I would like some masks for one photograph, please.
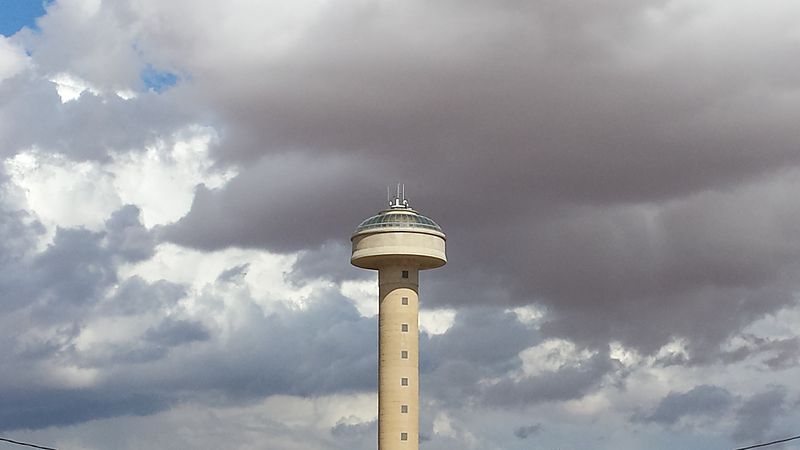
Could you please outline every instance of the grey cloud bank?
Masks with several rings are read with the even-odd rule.
[[[166,233],[166,239],[204,249],[242,246],[281,251],[313,250],[328,240],[342,240],[372,192],[376,204],[385,180],[401,178],[447,228],[451,240],[469,244],[454,247],[453,285],[469,266],[499,281],[511,304],[543,302],[554,311],[551,332],[599,345],[616,338],[651,352],[675,336],[688,338],[705,352],[750,321],[794,302],[796,264],[798,203],[785,193],[797,186],[796,114],[785,67],[754,51],[768,42],[790,53],[793,48],[766,21],[771,11],[750,24],[764,34],[747,37],[759,40],[739,46],[733,18],[698,31],[681,22],[681,10],[656,2],[588,8],[556,8],[539,4],[406,5],[402,10],[349,5],[331,16],[324,15],[297,40],[295,50],[236,75],[238,83],[225,83],[209,100],[236,130],[220,147],[222,157],[259,161],[218,192],[200,189],[189,214]],[[441,305],[494,304],[493,297],[449,298],[446,286],[432,298]],[[446,12],[453,21],[419,20],[411,34],[397,17],[420,16]],[[217,69],[204,67],[194,89],[219,82]],[[716,4],[694,11],[699,22],[718,13]],[[674,28],[663,29],[650,16],[676,21]],[[731,36],[729,43],[709,40],[716,32]],[[670,329],[658,330],[658,323],[669,317]],[[282,157],[289,150],[304,157]],[[585,322],[600,313],[604,320]]]

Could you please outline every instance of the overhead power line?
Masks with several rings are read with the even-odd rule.
[[[734,449],[737,450],[746,450],[763,447],[780,443],[782,443],[798,439],[800,439],[800,435],[788,438],[774,441],[740,448]]]
[[[57,449],[50,447],[46,447],[33,444],[29,443],[22,442],[0,437],[0,441],[8,442],[13,444],[30,447],[39,449],[48,450],[57,450]]]
[[[800,435],[788,438],[754,445],[735,449],[736,450],[747,450],[764,447],[776,444],[783,443],[795,440],[800,439]],[[46,447],[24,442],[14,440],[6,438],[0,437],[0,441],[2,441],[18,445],[30,447],[45,450],[58,450],[51,447]]]

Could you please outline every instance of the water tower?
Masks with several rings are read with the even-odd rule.
[[[419,271],[441,267],[446,263],[445,246],[446,237],[439,225],[410,207],[402,189],[398,186],[397,195],[389,201],[389,208],[363,221],[356,229],[351,238],[352,244],[351,264],[361,268],[378,270],[379,286],[379,331],[378,450],[419,449],[419,330],[418,323],[419,301]]]

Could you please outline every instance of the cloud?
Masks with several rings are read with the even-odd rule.
[[[800,357],[800,338],[796,337],[778,339],[762,338],[752,335],[741,336],[743,342],[738,347],[725,351],[721,355],[721,360],[726,363],[732,363],[748,359],[758,355],[763,355],[762,362],[768,368],[774,370],[778,370],[790,368],[796,366]]]
[[[753,395],[745,401],[736,413],[737,421],[732,437],[739,442],[748,441],[757,441],[762,439],[767,435],[776,419],[783,415],[785,411],[784,407],[787,395],[787,389],[783,386],[774,386],[767,390]]]
[[[517,380],[505,378],[498,382],[484,387],[482,394],[485,403],[490,406],[501,407],[522,407],[537,403],[579,399],[599,388],[605,377],[615,369],[614,363],[609,359],[607,354],[599,353],[575,366],[568,366]]]
[[[167,139],[177,129],[197,122],[179,103],[154,94],[144,94],[129,100],[121,99],[115,92],[99,96],[86,92],[66,104],[62,104],[54,83],[29,75],[16,77],[0,84],[0,151],[5,156],[34,148],[49,152],[65,154],[76,160],[109,160],[111,151],[123,152],[134,150],[140,151],[161,139]]]
[[[317,248],[333,236],[349,236],[355,226],[351,221],[368,202],[369,190],[347,183],[347,175],[362,165],[332,158],[322,161],[300,155],[284,155],[263,160],[219,189],[198,188],[190,212],[175,224],[164,228],[163,233],[164,239],[191,247],[207,250],[231,247],[258,247],[281,253]],[[364,184],[376,179],[367,172],[362,177]],[[354,211],[350,216],[341,213],[345,210]],[[338,230],[338,234],[332,234],[331,230]],[[250,195],[256,191],[260,195]]]
[[[246,66],[264,77],[212,67],[194,46],[181,60],[196,75],[190,88],[210,93],[206,100],[231,127],[214,155],[225,161],[245,161],[241,175],[223,189],[199,189],[190,213],[164,235],[171,241],[201,249],[248,247],[282,252],[313,251],[331,241],[343,246],[356,223],[381,207],[380,194],[387,180],[403,179],[411,189],[412,204],[441,222],[450,239],[450,266],[436,276],[447,279],[431,297],[436,307],[469,304],[545,304],[553,314],[546,332],[600,347],[616,339],[652,353],[674,337],[686,338],[705,355],[746,324],[793,302],[794,282],[782,275],[795,270],[797,201],[785,194],[798,187],[793,126],[797,103],[781,67],[750,48],[778,48],[772,54],[794,52],[781,32],[793,26],[770,9],[748,24],[750,42],[709,41],[707,47],[686,44],[740,28],[750,7],[740,2],[727,15],[715,1],[703,5],[618,2],[580,12],[571,7],[503,2],[490,6],[474,2],[467,7],[410,3],[399,9],[348,3],[333,12],[311,8],[313,19],[292,36],[290,52],[266,53]],[[459,288],[467,279],[487,291],[463,295]],[[189,43],[191,30],[180,27],[169,38]],[[175,14],[173,9],[156,8],[158,18]],[[690,61],[704,61],[690,73],[684,69]],[[237,35],[226,29],[219,39],[235,39]],[[674,328],[657,326],[666,315]],[[225,54],[237,62],[245,53]],[[239,11],[225,11],[233,21]],[[742,54],[733,43],[749,49]]]
[[[16,36],[37,59],[40,72],[53,74],[61,72],[69,72],[102,90],[109,89],[113,91],[127,88],[139,82],[138,77],[139,68],[143,65],[132,41],[135,37],[129,18],[117,13],[96,0],[62,0],[48,5],[46,14],[37,20],[39,31],[24,30]]]
[[[514,430],[514,436],[520,439],[526,439],[531,436],[533,436],[541,432],[542,428],[541,424],[534,424],[536,425],[531,425],[519,427]]]
[[[727,411],[737,399],[727,390],[718,386],[706,385],[699,385],[686,392],[671,392],[659,402],[655,409],[644,415],[635,416],[634,420],[645,422],[652,422],[664,425],[673,425],[683,418],[689,416],[719,416]]]
[[[33,429],[50,426],[67,425],[84,422],[92,419],[125,415],[147,415],[163,410],[169,406],[169,399],[155,393],[144,394],[126,393],[117,393],[109,391],[47,390],[39,389],[32,391],[11,391],[3,389],[2,395],[5,401],[0,409],[0,430]]]
[[[83,229],[57,229],[52,244],[39,254],[31,251],[38,243],[33,239],[43,232],[42,226],[35,221],[30,228],[24,223],[25,214],[19,211],[13,211],[5,217],[12,220],[1,230],[8,233],[13,251],[5,262],[9,273],[17,274],[5,280],[5,306],[13,310],[24,307],[31,308],[44,316],[63,314],[86,303],[92,304],[98,300],[106,289],[116,282],[116,267],[122,263],[139,261],[151,256],[154,246],[152,234],[145,230],[138,220],[139,210],[131,205],[114,212],[106,223],[106,230],[102,232],[93,232]],[[14,237],[15,230],[23,230],[22,234]]]
[[[321,244],[318,248],[305,250],[300,252],[289,275],[291,280],[298,282],[319,278],[331,279],[338,282],[369,277],[376,274],[356,268],[349,264],[351,249],[350,245],[340,240],[332,240]]]
[[[168,319],[164,321],[155,327],[148,329],[144,336],[146,340],[161,345],[170,346],[174,346],[197,341],[204,341],[210,338],[209,332],[202,323],[179,319]]]
[[[352,424],[348,424],[344,420],[340,420],[330,431],[334,437],[342,439],[350,440],[362,438],[366,435],[367,436],[377,435],[377,420]]]
[[[420,339],[420,369],[422,396],[433,396],[444,403],[458,405],[466,401],[473,401],[481,380],[487,378],[501,377],[520,367],[522,363],[518,354],[538,340],[534,332],[523,325],[514,314],[487,308],[469,308],[457,311],[453,324],[445,333],[437,335],[421,334]],[[465,399],[465,394],[472,398]]]
[[[150,391],[110,391],[92,382],[96,373],[75,355],[81,353],[77,348],[86,324],[98,309],[106,313],[115,309],[105,304],[107,292],[118,283],[117,270],[120,264],[138,261],[151,257],[154,244],[153,236],[140,224],[138,208],[127,206],[113,213],[105,223],[104,231],[94,232],[83,229],[58,229],[51,243],[43,250],[37,252],[38,238],[44,231],[42,226],[22,211],[4,211],[1,230],[5,246],[2,263],[4,277],[0,281],[4,314],[1,321],[3,332],[0,336],[0,346],[8,357],[1,371],[3,380],[0,389],[6,407],[0,414],[0,428],[6,430],[16,428],[38,428],[43,426],[76,423],[94,418],[126,413],[148,414],[166,407],[169,399]],[[134,303],[141,301],[139,297],[164,298],[158,290],[170,291],[169,282],[153,286],[135,280],[122,284],[117,301],[131,294],[132,284],[136,286],[137,293]],[[172,289],[165,297],[171,297],[179,293]],[[137,308],[125,305],[128,310]]]
[[[753,49],[769,49],[769,55],[793,52],[780,30],[792,29],[781,8],[766,8],[749,23],[748,45],[711,41],[704,47],[685,44],[734,29],[751,14],[744,2],[722,11],[714,1],[702,5],[616,2],[610,6],[579,11],[567,5],[472,4],[462,8],[416,4],[376,9],[350,2],[333,11],[322,5],[305,3],[282,13],[259,5],[288,21],[245,33],[240,27],[199,34],[221,18],[246,24],[254,12],[244,8],[195,7],[188,22],[181,6],[146,2],[136,5],[56,5],[41,22],[42,36],[20,37],[51,73],[73,73],[100,87],[101,96],[85,95],[65,107],[37,80],[9,80],[7,118],[42,116],[45,130],[8,130],[6,149],[30,145],[62,150],[77,158],[102,158],[107,149],[141,148],[188,122],[208,124],[221,132],[213,157],[243,166],[237,178],[224,187],[198,187],[189,214],[163,231],[166,240],[206,250],[240,246],[287,253],[343,244],[357,222],[377,209],[385,180],[406,179],[420,206],[443,224],[451,239],[451,263],[431,305],[454,306],[465,303],[545,304],[552,312],[549,334],[600,346],[615,338],[651,353],[675,336],[689,339],[704,354],[747,323],[791,303],[796,285],[779,274],[791,273],[797,251],[791,240],[796,202],[783,195],[798,185],[790,169],[800,163],[793,149],[794,98],[782,67]],[[159,95],[142,95],[128,101],[103,97],[105,90],[129,89],[147,64],[187,76],[187,81]],[[91,46],[83,58],[72,58],[81,41],[50,39],[80,25],[96,28],[101,35],[118,30],[112,39]],[[486,291],[468,296],[453,295],[469,269]],[[670,322],[686,326],[649,334],[663,315],[684,313]],[[105,73],[97,61],[104,55],[121,63]],[[715,64],[696,65],[692,78],[683,69],[685,62],[705,60]],[[271,50],[259,53],[248,43],[256,38]],[[138,53],[121,48],[125,41],[136,41]],[[733,309],[724,307],[728,298],[745,299]],[[482,214],[462,205],[479,204]],[[415,34],[405,27],[415,17]],[[168,33],[158,26],[174,22]]]
[[[19,73],[25,68],[28,63],[28,61],[22,49],[16,46],[8,39],[0,34],[0,83],[9,78]]]

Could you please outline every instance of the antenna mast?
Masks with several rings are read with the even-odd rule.
[[[396,193],[393,199],[390,194],[390,189],[387,185],[387,198],[390,208],[409,208],[408,202],[405,197],[405,187],[404,183],[397,183],[396,188]]]

